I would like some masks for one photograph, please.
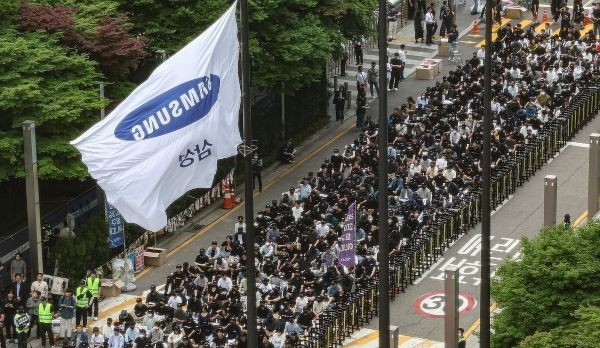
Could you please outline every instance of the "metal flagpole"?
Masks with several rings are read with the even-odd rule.
[[[482,185],[482,231],[481,254],[481,277],[480,300],[480,347],[485,348],[490,347],[490,241],[491,213],[490,201],[491,181],[490,145],[491,141],[491,92],[492,54],[492,28],[493,24],[492,15],[493,0],[486,0],[486,19],[485,40],[486,44],[484,62],[484,84],[483,88],[484,100],[483,128]]]
[[[379,250],[378,254],[379,268],[379,347],[390,347],[390,332],[389,287],[389,244],[388,221],[388,198],[387,189],[388,185],[387,178],[388,167],[387,148],[388,139],[387,120],[387,29],[387,0],[379,0],[379,14],[378,18],[379,38],[379,91],[378,96],[379,100],[378,141],[379,152],[378,165],[378,206]]]
[[[248,5],[247,0],[240,0],[240,32],[241,66],[241,88],[244,142],[239,149],[244,157],[245,163],[245,215],[246,225],[245,250],[247,258],[246,263],[247,295],[247,330],[248,336],[247,347],[254,347],[258,346],[257,327],[256,304],[256,279],[254,241],[253,211],[252,164],[252,152],[256,149],[252,144],[252,132],[250,98],[250,71],[251,65],[249,47],[249,34]]]

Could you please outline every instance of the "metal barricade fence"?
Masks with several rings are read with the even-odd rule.
[[[513,153],[492,171],[492,209],[496,208],[527,180],[565,145],[567,141],[592,119],[600,107],[600,86],[596,84],[577,96],[571,104],[558,119],[547,122],[539,132],[536,139]],[[463,197],[457,206],[440,211],[427,229],[416,232],[413,238],[390,258],[390,269],[394,271],[390,278],[391,299],[393,294],[402,292],[436,262],[443,253],[455,241],[470,228],[474,227],[481,220],[481,190],[477,187]],[[378,281],[370,278],[368,282],[359,282],[354,291],[333,310],[328,310],[322,319],[315,326],[311,328],[300,346],[315,348],[341,346],[345,338],[349,337],[352,332],[368,322],[378,314]]]

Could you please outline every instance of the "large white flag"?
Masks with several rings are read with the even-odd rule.
[[[238,128],[238,118],[240,99],[240,89],[238,75],[238,45],[234,3],[225,14],[197,38],[162,64],[112,112],[102,121],[71,142],[82,154],[82,158],[90,173],[106,193],[108,202],[118,209],[126,221],[135,223],[154,232],[167,225],[166,207],[189,190],[195,188],[210,187],[217,169],[217,160],[236,155],[236,147],[241,141]]]

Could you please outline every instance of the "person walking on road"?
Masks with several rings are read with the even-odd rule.
[[[366,115],[367,102],[366,93],[366,87],[363,85],[361,85],[361,89],[360,87],[357,94],[356,105],[356,128],[359,132],[364,127],[364,123]]]
[[[399,49],[397,53],[398,53],[398,57],[401,63],[400,74],[400,80],[404,80],[404,71],[406,64],[406,48],[405,44],[401,44]]]
[[[440,14],[441,25],[440,28],[440,35],[443,39],[445,37],[447,32],[451,29],[453,21],[455,15],[451,8],[447,5],[446,5],[442,7]]]
[[[366,86],[368,82],[367,76],[363,70],[362,64],[357,67],[358,70],[356,74],[357,91],[358,90],[359,90],[363,87],[361,86]]]
[[[399,57],[399,54],[400,53],[396,52],[390,62],[392,70],[391,73],[391,78],[389,82],[388,88],[388,92],[392,90],[392,87],[396,92],[398,89],[398,85],[401,78],[402,67],[402,63]]]
[[[424,31],[422,22],[423,18],[422,13],[421,11],[416,11],[414,19],[414,28],[415,44],[417,44],[419,39],[422,41],[419,43],[423,43],[424,37]]]
[[[85,327],[87,327],[88,312],[88,308],[90,305],[90,300],[92,299],[92,295],[86,286],[86,280],[82,279],[79,286],[75,291],[76,303],[76,324],[78,327],[81,323]]]
[[[64,295],[60,297],[58,304],[60,313],[60,330],[59,337],[62,337],[65,341],[70,339],[72,337],[70,335],[75,327],[74,322],[75,315],[76,301],[71,290],[67,288]]]
[[[375,98],[374,91],[373,92],[374,87],[377,94],[378,96],[379,94],[379,73],[377,68],[376,67],[376,62],[372,62],[371,64],[371,68],[367,71],[367,77],[369,85],[370,90],[371,98]]]
[[[466,348],[466,340],[464,337],[464,330],[463,328],[459,328],[458,331],[458,337],[457,348]]]
[[[387,20],[388,24],[388,41],[389,41],[393,40],[395,33],[396,35],[397,27],[397,22],[398,12],[395,6],[391,4],[388,4]]]
[[[362,37],[360,37],[354,40],[354,47],[355,61],[356,65],[362,65],[363,63],[363,45],[362,47],[363,42]]]
[[[258,153],[255,152],[252,159],[252,167],[253,183],[252,181],[253,191],[256,187],[256,181],[258,181],[258,186],[259,192],[262,192],[262,175],[263,163],[263,159],[259,157]]]
[[[6,348],[6,340],[4,336],[4,331],[3,327],[0,327],[0,348]],[[0,326],[4,326],[3,324],[5,323],[6,317],[3,309],[1,305],[0,307],[0,323],[3,323]]]
[[[344,118],[344,110],[346,99],[346,94],[345,89],[343,85],[340,85],[338,89],[334,92],[333,103],[335,106],[336,117],[336,121],[338,121],[343,122]]]
[[[52,323],[54,310],[52,304],[48,302],[47,297],[41,296],[41,301],[38,306],[38,321],[37,336],[41,337],[42,343],[42,347],[46,347],[46,335],[47,333],[50,346],[53,347],[55,342],[54,341],[54,335],[52,331]]]
[[[425,17],[426,27],[426,45],[430,46],[432,44],[433,40],[433,36],[435,28],[436,20],[435,22],[435,17],[433,13],[433,9],[429,8],[427,13]]]
[[[25,278],[27,273],[27,269],[26,264],[24,260],[22,260],[22,257],[20,253],[16,253],[18,254],[15,254],[15,258],[11,261],[10,268],[11,280],[14,282],[18,282],[16,277],[19,273],[23,278]]]
[[[92,271],[87,279],[87,287],[92,295],[92,301],[89,307],[88,316],[93,318],[93,320],[97,320],[99,314],[98,307],[98,302],[100,286],[100,281],[97,275],[96,271]]]
[[[18,348],[27,348],[27,338],[29,334],[30,328],[30,319],[29,314],[25,313],[25,309],[22,305],[17,309],[17,313],[15,316],[13,321],[15,329],[17,334],[18,344]]]
[[[454,61],[455,57],[455,53],[457,49],[457,41],[459,33],[458,34],[457,25],[453,23],[447,33],[448,38],[447,36],[449,47],[449,61]]]

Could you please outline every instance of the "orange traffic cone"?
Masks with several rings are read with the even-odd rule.
[[[548,17],[547,10],[545,10],[543,11],[542,22],[548,22]]]
[[[473,22],[472,34],[473,33],[479,33],[478,22],[476,18]]]
[[[235,194],[231,188],[229,182],[229,178],[227,177],[224,182],[224,192],[223,209],[232,209],[235,205]]]

